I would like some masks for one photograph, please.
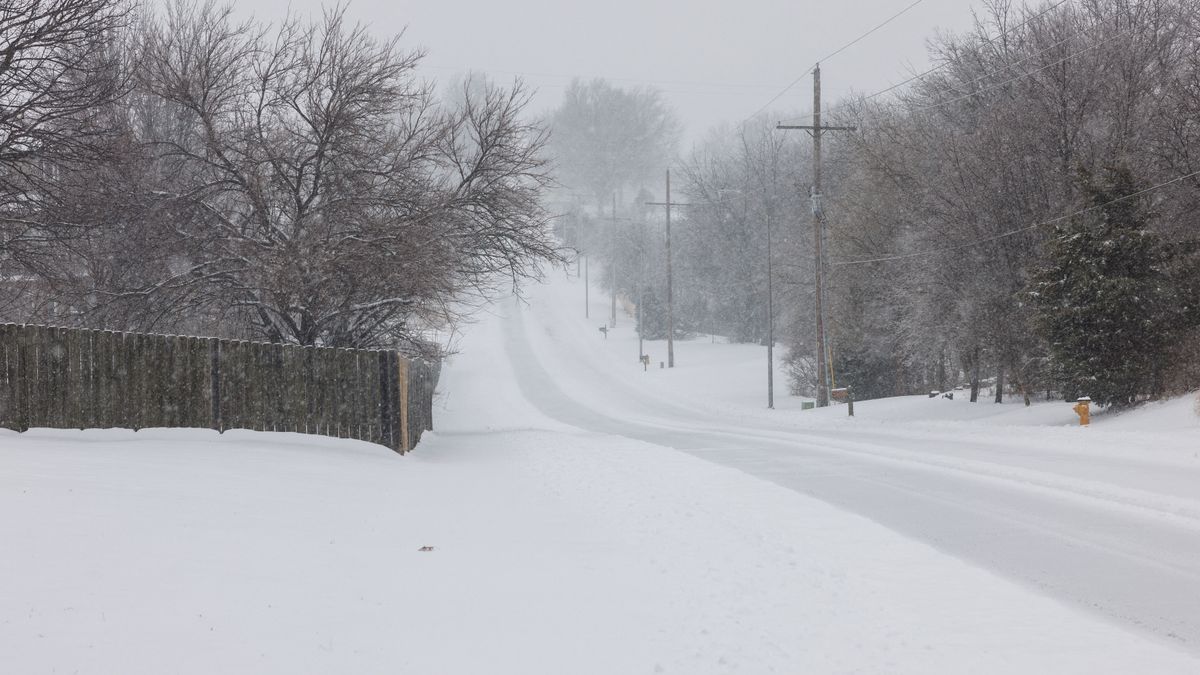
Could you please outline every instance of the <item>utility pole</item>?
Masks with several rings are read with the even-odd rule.
[[[674,364],[673,340],[674,334],[673,299],[673,282],[671,236],[671,207],[670,184],[670,171],[668,166],[665,173],[666,179],[665,186],[665,217],[667,288],[668,334],[667,338],[668,350],[668,367],[673,368]]]
[[[766,212],[767,256],[767,301],[768,323],[767,368],[768,398],[768,409],[774,409],[773,368],[774,325],[773,302],[772,255],[772,235],[770,205],[769,200]]]
[[[585,318],[590,318],[590,299],[589,260],[587,256],[584,256],[585,305]]]
[[[638,336],[638,343],[639,361],[645,363],[643,360],[645,356],[644,345],[644,316],[643,312],[645,292],[644,264],[639,264],[636,283],[637,295],[636,331]]]
[[[637,308],[637,330],[639,345],[638,349],[639,353],[639,361],[641,361],[645,355],[643,336],[643,317],[644,289],[641,281],[639,278],[639,294]]]
[[[829,131],[856,131],[856,126],[821,126],[821,99],[820,66],[818,62],[813,70],[814,93],[813,124],[809,126],[777,124],[777,129],[796,129],[808,131],[813,139],[813,181],[811,193],[814,232],[815,294],[815,316],[817,383],[817,407],[828,407],[830,386],[826,354],[827,340],[824,325],[824,285],[825,267],[824,244],[824,215],[821,200],[821,146],[823,133]]]
[[[616,243],[617,239],[616,235],[617,225],[616,207],[617,197],[615,191],[612,196],[612,225],[610,247],[610,271],[609,269],[611,288],[611,317],[610,326],[615,328],[617,317],[617,283],[616,272],[617,258]]]
[[[647,205],[664,206],[666,210],[666,256],[668,333],[667,341],[668,345],[668,367],[673,368],[674,364],[673,339],[674,335],[673,300],[673,283],[671,245],[671,206],[687,206],[685,203],[672,202],[670,195],[670,172],[669,167],[666,171],[666,202],[646,202]]]

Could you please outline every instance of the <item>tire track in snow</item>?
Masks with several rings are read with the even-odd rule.
[[[583,406],[560,387],[531,346],[522,310],[515,310],[504,320],[506,351],[513,362],[522,394],[547,415],[581,429],[623,436],[685,451],[817,498],[870,519],[945,552],[1014,579],[1058,599],[1200,653],[1200,540],[1191,515],[1113,500],[1112,495],[1082,494],[1059,485],[1039,485],[1029,477],[999,476],[978,466],[972,468],[912,456],[914,452],[877,443],[856,443],[804,431],[785,432],[711,426],[711,420],[697,421],[679,405],[664,406],[635,393],[641,414],[635,419],[620,419]]]

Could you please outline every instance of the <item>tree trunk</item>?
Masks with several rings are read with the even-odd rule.
[[[997,374],[995,392],[995,403],[1003,403],[1003,398],[1005,379],[1004,381],[1005,370],[1004,366],[1000,365],[997,370]]]
[[[1015,365],[1013,367],[1013,371],[1017,379],[1017,383],[1018,389],[1023,398],[1024,405],[1028,408],[1031,404],[1031,400],[1027,380],[1026,382],[1025,369]]]
[[[980,351],[977,346],[973,351],[971,370],[971,387],[970,402],[974,403],[978,401],[980,385]]]
[[[937,387],[939,391],[946,391],[946,377],[945,354],[944,350],[939,352],[939,356],[936,371]]]

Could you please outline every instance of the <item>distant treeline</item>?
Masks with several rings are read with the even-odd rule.
[[[739,126],[717,129],[690,154],[678,178],[674,231],[675,314],[682,330],[728,335],[742,341],[765,341],[768,224],[778,336],[789,346],[795,390],[808,393],[814,385],[813,207],[825,210],[827,316],[833,377],[866,398],[969,385],[975,398],[981,381],[994,381],[998,398],[1010,392],[1027,397],[1089,395],[1101,402],[1122,405],[1200,387],[1200,16],[1200,5],[1190,0],[1087,0],[1016,8],[1010,2],[991,3],[969,33],[931,37],[932,68],[899,87],[842,100],[826,112],[824,123],[858,128],[825,138],[824,186],[818,204],[810,199],[812,146],[805,133],[775,131],[776,119],[805,125],[811,114],[768,114]],[[584,244],[598,261],[615,261],[613,279],[624,294],[643,303],[647,335],[662,333],[664,296],[661,208],[627,207],[614,223],[580,212],[569,224],[592,236]],[[825,67],[825,80],[838,82],[837,63]]]

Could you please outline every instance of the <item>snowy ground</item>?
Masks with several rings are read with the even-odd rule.
[[[187,431],[0,432],[0,671],[20,673],[688,673],[1200,673],[1194,630],[1200,554],[1200,427],[1188,400],[1074,429],[1069,405],[999,406],[919,397],[860,404],[854,421],[840,409],[800,413],[779,384],[779,411],[766,411],[761,349],[694,341],[677,346],[678,369],[642,371],[625,317],[607,341],[582,316],[582,288],[561,279],[473,326],[442,384],[436,431],[406,458],[369,444],[281,434]]]
[[[598,432],[618,434],[692,453],[841,507],[1052,597],[1200,654],[1200,419],[1193,396],[1122,415],[1096,415],[1090,428],[1080,428],[1069,404],[1043,401],[1026,409],[1018,400],[1001,405],[917,396],[859,403],[851,420],[843,407],[797,413],[798,401],[783,401],[774,412],[765,408],[765,348],[742,346],[741,364],[705,340],[676,343],[676,369],[643,371],[628,355],[638,350],[631,323],[621,317],[606,341],[580,314],[582,288],[575,280],[562,279],[534,290],[528,307],[504,315],[506,345],[526,399],[561,422]],[[665,357],[664,344],[647,345],[654,363]],[[607,317],[605,310],[592,308],[592,317]]]

